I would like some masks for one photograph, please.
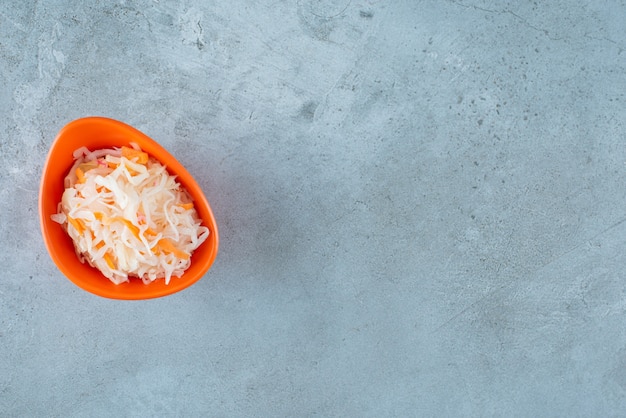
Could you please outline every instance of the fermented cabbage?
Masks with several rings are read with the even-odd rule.
[[[135,143],[129,147],[114,148],[91,151],[84,147],[77,149],[74,153],[75,163],[64,180],[65,189],[57,212],[51,218],[63,226],[73,241],[76,252],[80,260],[96,268],[116,285],[125,282],[131,277],[140,278],[146,284],[158,279],[164,279],[168,285],[172,277],[180,277],[191,264],[191,255],[208,237],[209,229],[202,225],[190,196],[162,164],[144,152]]]

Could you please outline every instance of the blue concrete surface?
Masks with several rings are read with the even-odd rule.
[[[0,290],[0,410],[2,416],[286,416],[623,416],[626,410],[626,64],[625,3],[588,1],[581,2],[309,0],[268,2],[179,0],[93,1],[4,2],[0,15],[0,158],[0,259],[4,268]],[[213,268],[195,286],[167,298],[136,302],[103,299],[78,289],[57,270],[42,243],[37,216],[38,180],[48,148],[62,125],[88,114],[107,116],[129,123],[156,139],[186,165],[207,193],[220,227],[221,247]]]

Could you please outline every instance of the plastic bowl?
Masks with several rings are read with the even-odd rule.
[[[52,259],[62,273],[77,286],[89,292],[106,298],[132,300],[156,298],[172,294],[187,288],[202,278],[211,266],[217,254],[219,241],[217,226],[210,206],[200,187],[189,172],[169,153],[155,141],[133,127],[118,121],[101,117],[88,117],[73,121],[62,128],[52,145],[44,165],[40,186],[39,201],[39,213],[42,233],[45,244]],[[73,152],[82,146],[93,150],[111,147],[127,146],[132,142],[138,144],[143,150],[166,166],[193,198],[196,209],[205,226],[209,228],[210,234],[206,241],[192,254],[191,265],[180,278],[173,277],[167,286],[164,280],[157,280],[149,284],[144,284],[140,279],[132,278],[126,283],[116,285],[87,263],[81,263],[75,252],[72,240],[59,224],[51,220],[50,216],[56,212],[64,190],[63,181],[73,163]]]

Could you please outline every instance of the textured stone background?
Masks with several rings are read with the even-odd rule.
[[[104,2],[75,0],[25,1],[4,2],[0,15],[0,158],[0,261],[0,411],[7,416],[559,416],[612,416],[626,411],[626,39],[624,2],[295,0],[268,2],[250,1],[151,0]],[[38,184],[45,155],[58,130],[70,120],[89,115],[108,116],[129,123],[156,139],[185,164],[205,190],[220,226],[221,247],[213,268],[193,287],[164,299],[130,302],[102,299],[78,289],[55,268],[42,242],[37,217]]]

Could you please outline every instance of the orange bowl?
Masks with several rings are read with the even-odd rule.
[[[156,142],[135,128],[118,121],[101,117],[88,117],[73,121],[62,128],[51,147],[44,165],[39,192],[39,214],[43,239],[52,259],[57,266],[74,284],[87,291],[106,298],[131,300],[155,298],[169,295],[187,288],[199,280],[210,268],[217,255],[219,239],[216,222],[210,206],[200,187],[189,172],[175,158]],[[53,222],[50,216],[56,213],[64,190],[64,179],[74,162],[73,152],[83,146],[91,150],[113,147],[129,146],[131,142],[138,144],[143,150],[166,166],[171,175],[176,175],[179,182],[193,198],[196,210],[203,223],[210,231],[209,238],[192,254],[191,265],[180,278],[173,277],[167,286],[164,280],[157,280],[149,284],[144,284],[140,279],[132,278],[126,283],[116,285],[87,263],[81,263],[76,254],[72,240],[59,223]]]

